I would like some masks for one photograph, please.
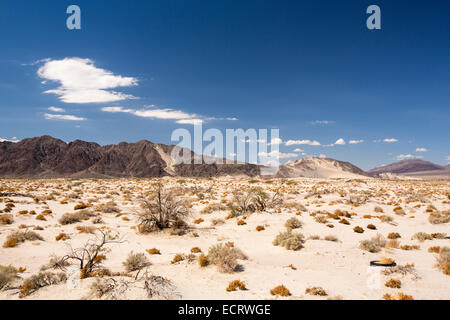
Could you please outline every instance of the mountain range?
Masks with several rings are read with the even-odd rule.
[[[134,143],[123,142],[116,145],[108,145],[102,146],[94,142],[87,142],[79,140],[68,143],[49,136],[42,136],[33,138],[24,139],[18,142],[0,141],[0,177],[5,178],[141,178],[172,176],[196,177],[233,176],[243,176],[254,177],[259,176],[262,166],[248,163],[206,163],[202,161],[198,164],[194,164],[194,159],[199,157],[190,150],[186,150],[190,156],[192,164],[174,164],[171,155],[175,147],[162,144],[157,144],[144,140]],[[364,178],[381,176],[386,173],[423,176],[449,174],[450,170],[449,166],[444,167],[420,159],[405,160],[366,172],[350,163],[327,158],[318,158],[310,157],[286,163],[280,167],[275,177],[287,178],[298,177],[323,178]]]

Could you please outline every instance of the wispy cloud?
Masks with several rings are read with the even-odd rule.
[[[423,148],[416,148],[416,152],[427,152],[428,150],[429,149]]]
[[[66,110],[62,108],[52,106],[48,108],[48,110],[54,112],[58,112],[62,113],[66,112]]]
[[[344,139],[342,138],[339,139],[333,144],[338,145],[345,145],[346,143]]]
[[[121,87],[129,87],[138,85],[138,79],[131,77],[124,77],[120,75],[115,75],[110,71],[96,67],[93,60],[78,58],[66,58],[61,60],[46,59],[41,61],[45,64],[39,68],[37,72],[38,76],[45,80],[44,83],[48,81],[56,82],[60,85],[55,89],[45,91],[45,93],[57,95],[62,102],[69,103],[77,103],[81,104],[88,103],[102,103],[118,101],[134,98],[134,96],[111,90]]]
[[[263,157],[275,157],[281,159],[293,158],[298,157],[298,154],[294,153],[284,153],[277,151],[273,151],[268,153],[266,152],[262,152],[258,153],[258,156]]]
[[[153,106],[149,106],[142,109],[135,109],[119,107],[103,107],[101,110],[105,112],[116,113],[128,113],[139,117],[159,119],[184,120],[190,120],[198,118],[199,116],[195,114],[190,114],[180,110],[176,110],[168,108],[160,109],[162,108],[157,108]]]
[[[324,120],[318,120],[310,122],[314,125],[325,125],[332,124],[336,123],[336,121]]]
[[[350,139],[349,144],[359,144],[364,142],[364,140],[351,140]]]
[[[423,157],[421,156],[417,156],[410,154],[403,154],[399,155],[395,158],[398,160],[415,159],[420,159]]]
[[[76,121],[84,121],[88,119],[80,117],[79,117],[72,115],[51,114],[46,113],[44,115],[45,119],[50,120],[57,120]]]
[[[17,137],[11,137],[13,138],[9,139],[0,138],[0,142],[9,142],[16,143],[20,141],[20,140],[17,139]]]
[[[394,138],[387,138],[383,140],[383,141],[387,143],[391,143],[398,142],[398,139]]]
[[[319,146],[321,145],[320,142],[316,141],[306,140],[290,140],[285,143],[286,146],[302,145]]]

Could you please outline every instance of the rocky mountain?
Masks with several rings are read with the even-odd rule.
[[[53,178],[66,177],[89,178],[134,177],[152,177],[175,176],[206,177],[228,175],[238,175],[255,176],[259,175],[260,167],[252,164],[208,164],[204,163],[198,164],[184,164],[176,165],[172,163],[171,153],[174,147],[161,144],[155,144],[145,140],[135,143],[121,143],[117,145],[110,145],[102,146],[96,143],[77,140],[69,143],[49,136],[43,136],[23,140],[17,143],[9,142],[0,142],[0,177],[7,178]],[[193,152],[189,151],[192,160],[196,157]]]
[[[445,167],[426,161],[418,159],[407,159],[394,163],[384,166],[370,170],[368,173],[374,176],[384,173],[404,174],[408,174],[417,172],[421,172],[439,170],[444,170]]]
[[[369,175],[361,169],[348,162],[344,162],[328,158],[322,158],[310,157],[298,160],[294,162],[289,162],[281,167],[277,175],[279,177],[298,177],[321,178],[367,178]]]

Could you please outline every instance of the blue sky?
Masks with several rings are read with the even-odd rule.
[[[0,4],[0,138],[12,140],[48,134],[66,141],[81,139],[106,144],[145,139],[169,145],[172,131],[178,128],[192,129],[192,120],[202,119],[204,129],[251,128],[279,128],[282,141],[280,152],[328,157],[352,162],[365,170],[403,158],[418,157],[441,164],[449,163],[450,83],[450,3],[444,0],[426,1],[232,1],[121,1],[117,0],[73,1],[45,1],[2,0]],[[367,30],[365,9],[373,3],[381,6],[382,30]],[[66,8],[72,4],[80,5],[82,15],[82,30],[68,30]],[[308,144],[308,140],[320,142],[320,146]]]

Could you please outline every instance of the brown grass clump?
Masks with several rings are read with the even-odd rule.
[[[89,207],[89,205],[85,204],[77,204],[79,205],[75,205],[74,210],[80,210],[85,209]]]
[[[285,228],[286,227],[288,231],[293,231],[291,230],[297,229],[302,227],[302,225],[301,221],[294,217],[289,219],[288,219],[285,224]]]
[[[392,279],[392,278],[388,280],[385,284],[386,287],[393,288],[401,288],[401,282],[400,280]]]
[[[40,214],[41,215],[36,216],[36,220],[44,221],[48,221],[47,220],[44,215]]]
[[[81,222],[82,217],[81,216],[79,213],[66,213],[59,219],[59,223],[63,225],[66,225]]]
[[[284,296],[282,297],[290,296],[291,294],[289,290],[283,285],[280,285],[274,288],[270,291],[271,295],[278,296]]]
[[[393,295],[387,294],[386,293],[383,297],[384,300],[414,300],[414,299],[411,295],[407,295],[403,293],[398,293]]]
[[[364,233],[364,229],[359,226],[357,226],[352,230],[356,233]]]
[[[401,235],[398,233],[389,233],[387,237],[389,239],[397,239],[401,238]]]
[[[337,237],[333,235],[328,235],[324,237],[324,240],[333,242],[337,242],[339,241]]]
[[[450,275],[450,247],[442,247],[440,251],[439,256],[435,259],[437,260],[436,267],[442,272],[446,275]]]
[[[147,249],[146,252],[151,255],[160,255],[161,253],[159,249],[153,248],[151,249]]]
[[[242,220],[238,220],[237,223],[238,226],[246,225],[247,224],[244,220],[240,219]]]
[[[303,234],[299,233],[293,233],[289,231],[285,232],[282,232],[278,234],[273,242],[274,247],[275,246],[281,246],[289,250],[297,251],[303,248],[304,238]]]
[[[393,209],[393,210],[396,215],[406,215],[406,214],[403,208],[399,206],[398,206]]]
[[[243,282],[239,280],[235,280],[231,282],[230,283],[226,289],[227,292],[237,291],[238,289],[241,290],[246,290],[246,286],[245,282]]]
[[[306,294],[320,296],[327,296],[327,294],[325,290],[321,287],[310,287],[312,288],[307,288],[305,291]]]
[[[429,248],[428,251],[428,252],[433,253],[437,253],[439,254],[441,250],[441,247],[439,246],[433,246]]]
[[[379,213],[383,213],[383,209],[379,206],[375,206],[374,208],[374,212]]]
[[[445,239],[447,235],[444,233],[434,233],[430,235],[433,237],[431,238],[436,239]]]
[[[241,266],[238,264],[238,260],[246,260],[247,256],[239,249],[234,247],[230,247],[222,244],[218,244],[209,248],[207,258],[210,264],[216,265],[219,271],[225,273],[231,273],[240,270]]]
[[[204,222],[204,219],[200,218],[195,220],[192,222],[195,224],[200,224]]]
[[[360,248],[363,250],[368,251],[372,253],[376,253],[381,251],[382,248],[386,247],[386,241],[382,235],[378,234],[374,237],[369,240],[364,240],[360,242]]]
[[[201,254],[198,259],[199,266],[201,267],[205,267],[209,265],[209,261],[206,255],[205,254]]]
[[[144,253],[136,253],[132,252],[130,252],[127,258],[123,263],[124,266],[127,272],[131,272],[140,270],[150,265],[150,263]]]
[[[176,254],[171,262],[171,264],[175,264],[180,262],[184,260],[185,260],[185,256],[182,254]]]
[[[40,235],[33,231],[27,231],[29,230],[25,231],[17,231],[7,236],[7,237],[3,245],[4,248],[9,248],[17,246],[17,245],[26,241],[34,241],[38,240],[43,241],[44,239]]]
[[[372,224],[368,224],[370,225],[367,225],[367,229],[374,230],[376,230],[377,229],[375,225]]]
[[[413,239],[417,240],[421,242],[422,242],[426,240],[433,240],[433,237],[431,235],[424,232],[419,232],[415,234],[414,234],[412,238]]]
[[[3,214],[1,215],[0,216],[0,224],[5,225],[9,225],[13,223],[14,221],[13,216],[10,214]]]
[[[398,240],[394,239],[392,239],[388,241],[386,245],[386,248],[390,248],[395,249],[399,248],[400,244]]]
[[[87,234],[94,234],[96,231],[98,229],[92,226],[78,226],[77,225],[76,230],[78,230],[80,234],[86,233]]]
[[[56,241],[65,241],[69,239],[70,239],[70,235],[69,237],[66,233],[61,233],[55,237]]]
[[[349,221],[345,219],[342,219],[338,222],[345,225],[350,225],[350,222]]]
[[[4,288],[6,286],[17,277],[18,270],[12,266],[1,266],[0,264],[0,290]]]
[[[58,273],[46,272],[41,272],[32,276],[24,281],[21,287],[19,294],[19,298],[23,298],[35,292],[41,288],[46,286],[58,284],[62,282],[67,280],[66,274],[62,272]]]
[[[195,247],[191,248],[191,253],[200,253],[203,251],[198,247]]]
[[[420,249],[420,246],[418,245],[403,245],[399,247],[401,248],[400,249],[408,251],[412,250],[416,250]]]
[[[448,211],[437,212],[439,211],[433,212],[431,213],[428,219],[428,221],[432,224],[442,224],[450,222],[450,210],[446,210]]]
[[[261,225],[256,227],[256,231],[260,232],[265,230],[265,227]]]

